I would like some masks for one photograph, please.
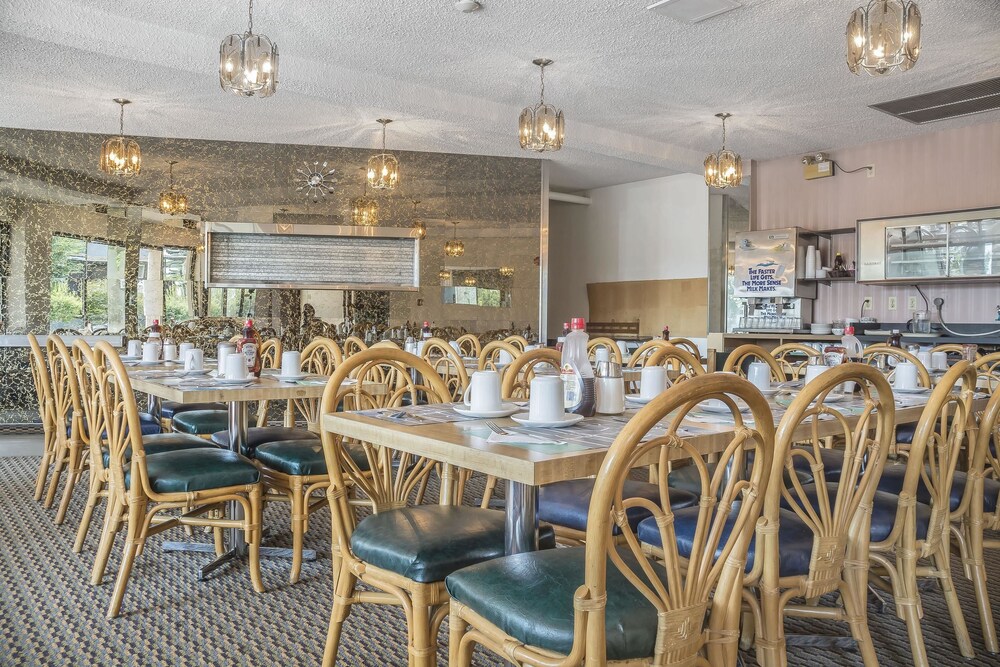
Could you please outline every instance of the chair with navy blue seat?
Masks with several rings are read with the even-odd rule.
[[[786,380],[785,374],[782,368],[775,358],[766,350],[756,344],[745,344],[738,347],[729,354],[723,366],[723,371],[733,373],[745,378],[750,364],[756,362],[762,362],[767,364],[770,371],[771,382],[776,384]]]
[[[884,344],[875,344],[865,347],[862,353],[862,359],[865,363],[876,366],[885,373],[888,380],[892,382],[894,378],[895,365],[901,362],[908,362],[916,365],[918,376],[918,386],[928,389],[932,387],[931,377],[925,366],[916,356],[905,350]],[[915,423],[906,423],[896,427],[894,438],[894,448],[898,451],[907,449],[912,442]]]
[[[766,400],[748,381],[728,375],[707,374],[674,385],[641,409],[623,428],[604,459],[591,498],[584,546],[506,556],[458,570],[446,579],[450,602],[450,666],[468,667],[476,644],[516,664],[549,665],[604,665],[618,660],[630,664],[681,665],[735,664],[743,574],[747,550],[772,472],[773,420]],[[714,443],[713,449],[726,464],[710,475],[703,457],[708,454],[677,433],[686,414],[704,400],[719,398],[730,407],[736,425],[730,437]],[[668,461],[688,457],[703,471],[700,504],[680,509],[673,507],[666,472]],[[632,470],[651,458],[659,461],[661,494],[654,499],[627,497],[621,491]],[[660,545],[655,558],[644,551],[628,515],[635,507],[648,512]],[[697,530],[687,557],[680,552],[674,525],[680,512],[692,512]],[[674,415],[665,434],[646,437],[667,414]],[[745,476],[747,450],[757,449],[757,462]],[[754,426],[740,412],[736,400],[749,404]],[[730,461],[740,474],[724,475]]]
[[[787,664],[784,618],[797,616],[847,623],[867,667],[879,664],[867,623],[866,595],[868,545],[873,531],[872,506],[879,505],[890,527],[895,511],[895,500],[889,493],[873,501],[892,441],[894,402],[889,384],[880,371],[864,364],[848,363],[826,371],[803,388],[788,407],[776,430],[775,456],[784,475],[773,475],[748,563],[745,598],[754,623],[751,634],[756,636],[757,661],[764,666]],[[845,415],[836,404],[825,399],[845,382],[855,382],[859,388],[858,403]],[[826,476],[827,441],[832,435],[842,447],[835,476]],[[839,606],[815,606],[820,596],[839,591]],[[795,472],[809,470],[814,481],[805,484]],[[693,532],[689,522],[678,520],[678,532]]]
[[[216,529],[235,528],[244,532],[249,549],[249,571],[254,590],[263,592],[260,568],[262,486],[259,471],[253,462],[237,453],[213,447],[201,447],[148,453],[141,431],[133,389],[125,367],[114,348],[102,341],[96,346],[107,362],[107,367],[98,369],[96,378],[107,434],[109,485],[109,500],[97,558],[106,563],[116,535],[124,524],[127,531],[123,554],[107,614],[110,619],[118,616],[135,560],[149,537],[174,527],[201,526]],[[215,518],[214,512],[230,502],[239,503],[242,517]],[[180,511],[176,514],[164,514],[169,511]]]
[[[931,394],[918,422],[910,445],[893,524],[887,537],[870,543],[871,583],[894,595],[897,614],[905,622],[914,663],[918,667],[925,667],[929,664],[921,627],[921,618],[924,614],[920,596],[931,591],[918,589],[918,578],[937,580],[946,601],[960,653],[969,658],[975,656],[950,568],[950,527],[953,516],[952,490],[970,424],[976,378],[974,367],[966,361],[959,361],[943,376]],[[929,503],[919,502],[922,495]]]
[[[410,505],[420,485],[436,466],[434,460],[364,443],[356,443],[326,430],[322,431],[323,449],[330,480],[327,496],[331,512],[334,583],[334,600],[322,664],[331,665],[336,661],[342,626],[355,603],[402,606],[407,618],[409,664],[424,667],[436,665],[436,635],[448,608],[444,578],[457,569],[503,555],[505,514],[495,510],[461,506],[451,491],[442,491],[440,505]],[[332,376],[321,400],[321,412],[399,408],[407,398],[409,404],[450,402],[450,392],[443,381],[425,360],[398,349],[375,347],[348,356]],[[445,490],[454,488],[454,469],[444,464],[441,482]],[[359,521],[354,509],[358,502],[366,502],[372,513]],[[360,461],[350,445],[360,445],[364,460]],[[372,391],[375,384],[385,384],[386,392]],[[550,532],[546,540],[554,545]]]

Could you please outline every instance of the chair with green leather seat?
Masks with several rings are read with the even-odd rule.
[[[131,383],[126,370],[114,348],[102,341],[97,346],[111,370],[99,369],[96,376],[102,410],[105,416],[109,456],[110,498],[98,558],[106,561],[116,534],[124,524],[127,530],[126,542],[107,616],[111,618],[118,616],[135,559],[148,537],[178,526],[202,526],[216,528],[235,528],[244,531],[249,548],[249,571],[254,590],[263,592],[260,568],[261,513],[263,488],[259,471],[252,462],[239,454],[218,448],[202,447],[150,454],[146,450],[139,426],[139,416]],[[242,508],[242,517],[214,518],[213,512],[229,502],[237,502]],[[182,510],[178,515],[162,514],[170,510]]]
[[[450,666],[468,667],[476,644],[518,664],[603,665],[618,660],[630,664],[735,664],[744,560],[769,479],[779,467],[771,465],[774,433],[771,412],[765,399],[748,381],[728,375],[700,375],[671,387],[640,410],[620,432],[604,460],[591,496],[584,546],[506,556],[458,570],[445,579],[450,599]],[[721,462],[732,461],[734,470],[745,469],[746,448],[757,447],[757,462],[746,475],[707,474],[702,452],[677,432],[685,414],[710,397],[728,402],[737,426],[719,454]],[[687,455],[704,471],[700,504],[678,511],[671,504],[665,462]],[[623,497],[622,487],[634,467],[651,458],[658,459],[661,493],[655,500]],[[631,508],[647,509],[662,536],[662,562],[644,553],[627,514]],[[698,513],[700,529],[689,559],[682,558],[671,527],[677,512],[689,510]],[[665,434],[644,438],[667,414],[676,414]],[[756,426],[751,427],[736,407],[735,399],[748,403]],[[733,528],[726,533],[721,529],[728,520]]]
[[[45,354],[34,335],[29,333],[28,338],[30,347],[29,358],[29,364],[35,389],[41,423],[43,430],[43,450],[36,477],[34,496],[35,501],[41,501],[45,493],[46,483],[49,477],[50,469],[54,467],[57,428],[65,428],[61,425],[57,427],[52,392],[51,380]]]
[[[62,339],[57,334],[50,334],[46,343],[55,422],[55,441],[53,450],[54,466],[43,506],[48,509],[52,506],[63,471],[65,471],[63,493],[54,521],[58,526],[63,523],[76,482],[81,478],[88,463],[86,455],[86,435],[77,381],[71,356]]]
[[[444,578],[459,568],[504,554],[504,514],[500,511],[447,504],[413,506],[409,504],[421,482],[435,468],[435,461],[361,442],[366,465],[361,465],[343,437],[323,430],[323,449],[331,481],[327,492],[331,513],[333,538],[334,600],[323,663],[331,666],[336,660],[342,626],[354,603],[369,603],[402,606],[407,616],[409,665],[421,667],[436,665],[436,635],[448,607]],[[449,388],[426,361],[398,349],[375,347],[349,355],[330,379],[320,404],[323,413],[347,410],[401,407],[405,398],[416,406],[419,392],[428,403],[444,403],[450,400]],[[454,469],[445,465],[442,476],[444,503],[454,501]],[[358,522],[354,508],[355,493],[369,503],[373,513]],[[392,390],[381,394],[366,389],[376,382],[386,383]],[[550,529],[540,533],[540,541],[555,546]],[[366,587],[357,590],[359,580]]]

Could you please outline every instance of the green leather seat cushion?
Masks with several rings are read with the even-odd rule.
[[[440,582],[455,570],[504,555],[504,513],[500,511],[459,506],[423,505],[392,510],[369,516],[359,523],[351,538],[351,549],[358,558],[377,567],[391,571],[421,583]],[[554,547],[554,534],[551,527],[543,524],[539,532],[539,541],[542,548]]]
[[[196,436],[179,433],[161,433],[143,436],[143,447],[147,456],[163,452],[199,448],[218,448],[214,444]],[[106,448],[103,453],[103,462],[105,469],[110,463],[110,453]],[[125,461],[131,461],[131,446],[125,450]]]
[[[464,604],[509,635],[526,644],[564,654],[569,653],[573,645],[574,621],[573,598],[577,588],[585,583],[585,546],[527,553],[493,559],[458,571],[446,577],[446,587],[453,598]],[[628,660],[653,655],[657,624],[656,610],[608,559],[607,568],[606,643],[608,660]],[[619,549],[624,561],[635,569],[639,567],[636,557],[627,549]],[[654,562],[653,569],[662,575],[664,569]]]
[[[172,428],[177,432],[196,435],[210,435],[220,430],[228,427],[228,412],[224,410],[192,410],[176,414],[172,420]]]
[[[260,476],[259,470],[250,460],[236,453],[216,447],[208,447],[158,453],[146,457],[146,465],[152,490],[158,493],[179,493],[258,483]],[[130,480],[126,475],[126,486]]]
[[[305,439],[265,443],[256,448],[255,459],[260,463],[270,469],[288,475],[300,476],[323,475],[327,473],[327,467],[321,441],[316,439]],[[369,471],[369,463],[361,445],[353,443],[346,445],[347,453],[361,470]]]

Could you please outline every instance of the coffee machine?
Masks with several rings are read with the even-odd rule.
[[[762,333],[807,333],[813,316],[813,302],[816,297],[816,281],[804,279],[807,254],[812,247],[814,263],[818,237],[816,233],[797,228],[743,232],[735,235],[734,264],[730,295],[739,305],[740,311],[734,328],[735,332]]]

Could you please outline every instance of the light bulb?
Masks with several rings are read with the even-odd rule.
[[[855,45],[859,47],[863,46],[864,42],[865,41],[863,36],[859,34],[854,36],[854,41]]]
[[[227,60],[225,64],[225,68],[226,72],[232,72],[234,68],[233,64],[231,60]]]
[[[264,73],[270,73],[271,69],[271,64],[269,60],[265,60],[265,61],[262,66],[262,69]]]

